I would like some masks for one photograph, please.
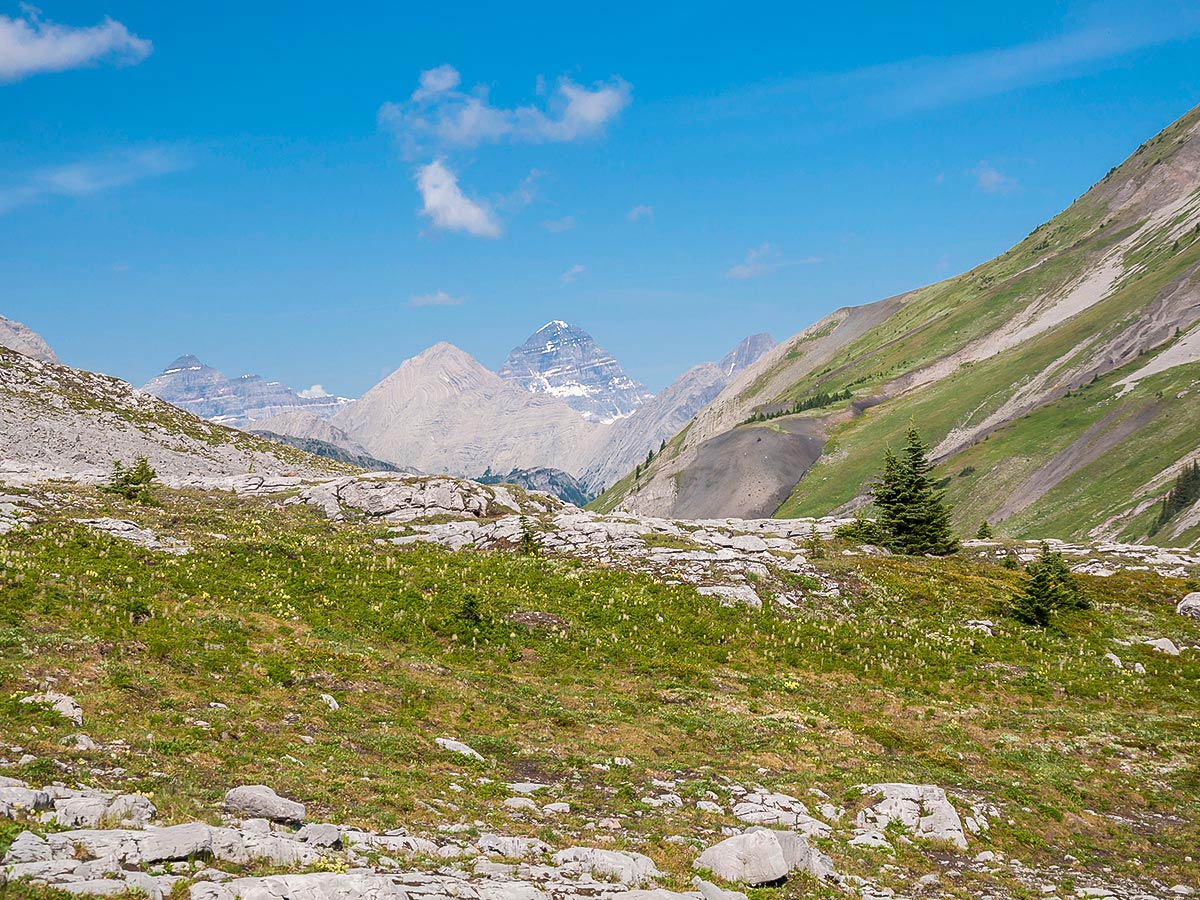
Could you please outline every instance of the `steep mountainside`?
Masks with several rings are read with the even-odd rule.
[[[935,449],[960,528],[972,530],[985,518],[1013,535],[1146,537],[1155,504],[1178,469],[1200,453],[1200,202],[1200,110],[1194,110],[1141,147],[1073,205],[1001,256],[957,277],[864,307],[840,310],[779,346],[741,376],[677,436],[638,485],[626,478],[598,504],[669,515],[803,515],[857,506],[882,452],[914,420]],[[1156,536],[1161,541],[1193,544],[1200,536],[1200,511],[1193,507]],[[751,415],[783,411],[799,401],[848,389],[852,400],[745,425]]]
[[[54,352],[42,337],[21,323],[0,316],[0,346],[42,361],[52,363],[59,363],[58,359]]]
[[[352,401],[343,398],[327,396],[305,397],[280,382],[269,382],[257,375],[244,375],[233,380],[189,354],[177,359],[142,389],[198,416],[232,426],[241,426],[294,410],[301,409],[327,418]]]
[[[304,409],[296,409],[254,422],[251,430],[271,432],[276,434],[318,441],[338,447],[350,454],[368,456],[368,451],[362,445],[351,439],[346,432],[332,424],[329,420]]]
[[[601,426],[590,423],[557,397],[530,392],[488,370],[462,350],[442,342],[402,364],[399,369],[331,420],[377,458],[435,473],[444,472],[472,477],[482,475],[488,468],[498,471],[545,466],[578,473]]]
[[[8,481],[37,480],[59,476],[107,476],[114,461],[128,462],[144,454],[165,482],[197,483],[210,479],[253,472],[266,475],[291,473],[310,476],[349,471],[298,451],[200,419],[112,377],[46,363],[0,347],[0,472]]]
[[[718,395],[737,375],[776,345],[769,334],[759,334],[744,339],[718,363],[704,363],[691,369],[631,415],[612,424],[604,440],[598,445],[582,476],[583,485],[593,494],[598,493],[630,472],[645,459],[649,451],[657,451],[662,442],[670,439],[693,418],[695,414]]]
[[[559,397],[590,421],[609,423],[629,415],[654,397],[645,387],[629,378],[612,355],[596,344],[592,337],[576,326],[557,320],[548,323],[536,332],[522,346],[512,350],[499,372],[500,377],[518,384],[530,392]]]

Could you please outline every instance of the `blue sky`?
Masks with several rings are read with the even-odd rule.
[[[40,9],[0,2],[0,312],[42,332],[68,363],[144,382],[180,353],[192,352],[231,375],[249,372],[356,396],[405,359],[440,339],[456,343],[491,367],[551,317],[580,323],[654,390],[697,361],[717,358],[745,334],[766,330],[785,338],[838,306],[870,301],[957,273],[997,254],[1065,206],[1151,135],[1200,102],[1200,9],[1192,3],[1093,3],[924,4],[919,15],[892,3],[620,5],[569,9],[560,4],[394,4],[71,2],[44,1]]]

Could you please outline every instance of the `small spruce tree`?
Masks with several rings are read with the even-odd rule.
[[[1076,610],[1089,608],[1090,604],[1084,595],[1077,579],[1070,571],[1061,553],[1053,552],[1043,543],[1039,557],[1027,566],[1025,579],[1014,600],[1012,615],[1025,624],[1043,628],[1049,626],[1054,616],[1062,610]]]
[[[976,538],[982,540],[987,540],[993,538],[993,531],[989,523],[985,520],[981,524],[976,534]]]
[[[958,550],[958,542],[949,528],[949,512],[944,501],[944,492],[936,486],[931,476],[932,465],[928,460],[928,450],[914,425],[908,429],[906,444],[901,455],[897,457],[889,447],[884,456],[884,468],[879,482],[873,490],[873,498],[879,513],[879,525],[889,549],[911,555],[947,555]]]

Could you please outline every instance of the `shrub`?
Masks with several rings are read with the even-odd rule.
[[[106,492],[118,495],[127,500],[148,504],[153,502],[153,485],[158,475],[150,465],[146,457],[140,454],[131,467],[127,467],[119,460],[114,461],[108,484],[103,488]]]

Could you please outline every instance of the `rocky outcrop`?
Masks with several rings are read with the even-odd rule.
[[[961,850],[967,849],[967,842],[961,819],[942,788],[936,786],[894,783],[863,786],[864,794],[880,797],[879,801],[858,813],[857,824],[883,832],[892,822],[901,825],[917,838],[950,844]]]
[[[4,347],[28,357],[49,363],[58,364],[59,360],[54,352],[42,337],[21,323],[4,317],[0,315],[0,347]]]
[[[1176,611],[1178,614],[1195,618],[1200,619],[1200,592],[1192,592],[1187,595],[1177,604]]]
[[[548,323],[528,338],[523,345],[512,350],[499,372],[501,378],[516,383],[529,392],[557,397],[589,421],[610,423],[629,415],[654,396],[645,387],[629,378],[612,355],[596,344],[592,337],[577,326],[556,319]]]
[[[347,512],[377,519],[399,522],[440,517],[450,517],[467,521],[528,511],[537,514],[560,507],[559,501],[547,496],[520,499],[502,485],[489,486],[447,476],[423,476],[380,475],[349,477],[325,482],[305,488],[290,502],[300,502],[319,507],[333,520],[345,518]]]
[[[130,464],[138,455],[145,455],[161,481],[182,484],[251,472],[325,477],[338,469],[314,457],[197,418],[115,378],[40,361],[0,347],[0,482],[19,484],[61,477],[97,480],[108,479],[114,460]]]

